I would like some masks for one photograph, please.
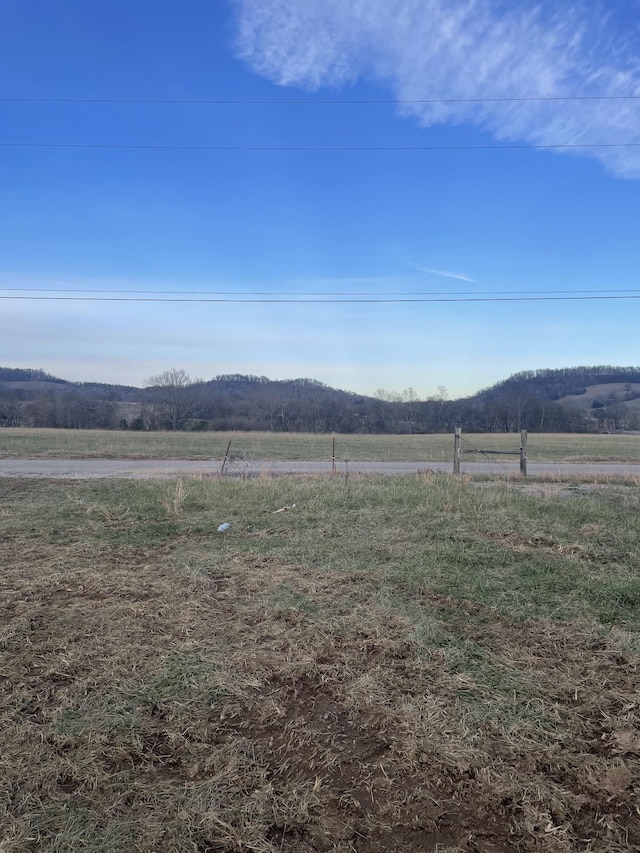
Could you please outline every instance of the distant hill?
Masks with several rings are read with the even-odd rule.
[[[31,426],[110,429],[119,428],[148,429],[176,428],[234,430],[384,432],[389,428],[390,403],[334,388],[312,379],[271,380],[266,377],[236,374],[220,375],[208,381],[189,382],[188,387],[174,390],[158,387],[137,388],[129,386],[62,380],[43,371],[0,367],[0,426]],[[393,429],[400,432],[407,428],[405,423],[402,429],[397,424]]]
[[[66,380],[63,380],[51,375],[41,369],[28,369],[0,367],[0,383],[33,383],[31,382],[62,384],[66,384]]]
[[[559,429],[615,430],[640,429],[640,367],[600,365],[569,368],[536,370],[517,373],[469,398],[469,403],[484,406],[502,406],[504,410],[511,410],[512,416],[506,419],[512,429],[514,421],[519,421],[523,429],[545,429],[545,419],[551,416]]]
[[[166,371],[182,375],[185,385],[175,388],[161,384],[148,388],[88,382],[70,382],[39,370],[0,367],[0,426],[24,426],[147,430],[152,429],[252,430],[360,433],[412,433],[450,432],[458,425],[466,432],[509,432],[522,430],[554,432],[640,430],[640,367],[597,366],[523,371],[465,399],[449,400],[443,395],[422,401],[409,389],[401,394],[384,392],[378,398],[339,390],[312,379],[271,380],[267,377],[236,374],[219,375],[208,381],[192,381],[181,371]]]
[[[603,366],[535,370],[519,372],[474,395],[473,399],[487,401],[503,398],[517,394],[550,401],[558,401],[569,397],[576,398],[586,393],[588,387],[612,385],[634,385],[640,383],[640,367],[617,367]]]

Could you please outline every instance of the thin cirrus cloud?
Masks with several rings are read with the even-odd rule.
[[[463,273],[458,273],[430,268],[424,268],[420,267],[421,271],[428,274],[464,281],[464,282],[475,283],[477,280]]]
[[[640,31],[635,23],[609,12],[601,0],[558,5],[557,0],[505,3],[498,0],[262,0],[234,0],[237,13],[237,53],[256,71],[281,86],[296,86],[310,91],[353,84],[359,79],[374,80],[391,91],[403,116],[414,117],[424,128],[437,124],[474,126],[490,133],[498,142],[546,146],[631,143],[640,146],[640,101],[619,98],[640,95],[640,63],[637,57]],[[640,147],[573,148],[568,152],[598,159],[611,174],[626,178],[640,178]],[[604,100],[455,103],[418,103],[414,101],[442,98],[459,99],[560,98],[566,96],[616,98]]]

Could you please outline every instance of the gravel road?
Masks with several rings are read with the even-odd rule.
[[[68,479],[93,479],[116,478],[135,479],[218,476],[221,465],[220,461],[87,459],[83,460],[51,459],[0,459],[0,477]],[[224,476],[255,476],[261,473],[277,475],[294,474],[331,474],[331,463],[319,461],[235,461],[227,463]],[[528,474],[535,474],[570,476],[589,475],[640,476],[640,464],[600,463],[528,463]],[[452,472],[452,462],[364,462],[348,461],[348,473],[409,474],[428,469],[435,472]],[[518,474],[519,463],[497,463],[491,462],[461,463],[462,473],[477,474]],[[336,463],[336,472],[345,474],[345,462]]]

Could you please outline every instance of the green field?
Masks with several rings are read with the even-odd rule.
[[[240,433],[219,433],[100,431],[26,429],[0,429],[0,458],[56,458],[222,459],[230,440],[232,457],[255,460],[330,460],[332,455],[332,435],[248,432]],[[450,461],[453,456],[453,435],[336,435],[336,459],[359,461]],[[640,462],[640,436],[618,435],[544,434],[529,434],[528,457],[531,462],[556,461],[617,461]],[[520,434],[463,434],[463,449],[519,450]],[[484,457],[474,454],[464,458],[470,461],[482,461]]]
[[[544,483],[534,495],[521,486],[423,474],[405,477],[231,481],[0,481],[0,644],[2,687],[0,702],[0,849],[5,853],[47,851],[273,853],[402,853],[491,851],[613,853],[640,849],[640,705],[640,495],[634,486],[580,487],[570,493]]]

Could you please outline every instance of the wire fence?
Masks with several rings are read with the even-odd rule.
[[[498,455],[518,455],[520,460],[520,472],[523,476],[527,476],[527,431],[523,430],[520,434],[520,446],[518,450],[489,449],[481,449],[476,447],[470,442],[462,437],[462,428],[456,428],[454,435],[454,453],[453,474],[460,474],[460,464],[462,454],[481,454],[490,461],[495,463],[508,472],[508,467],[501,462],[491,459],[491,456]]]

